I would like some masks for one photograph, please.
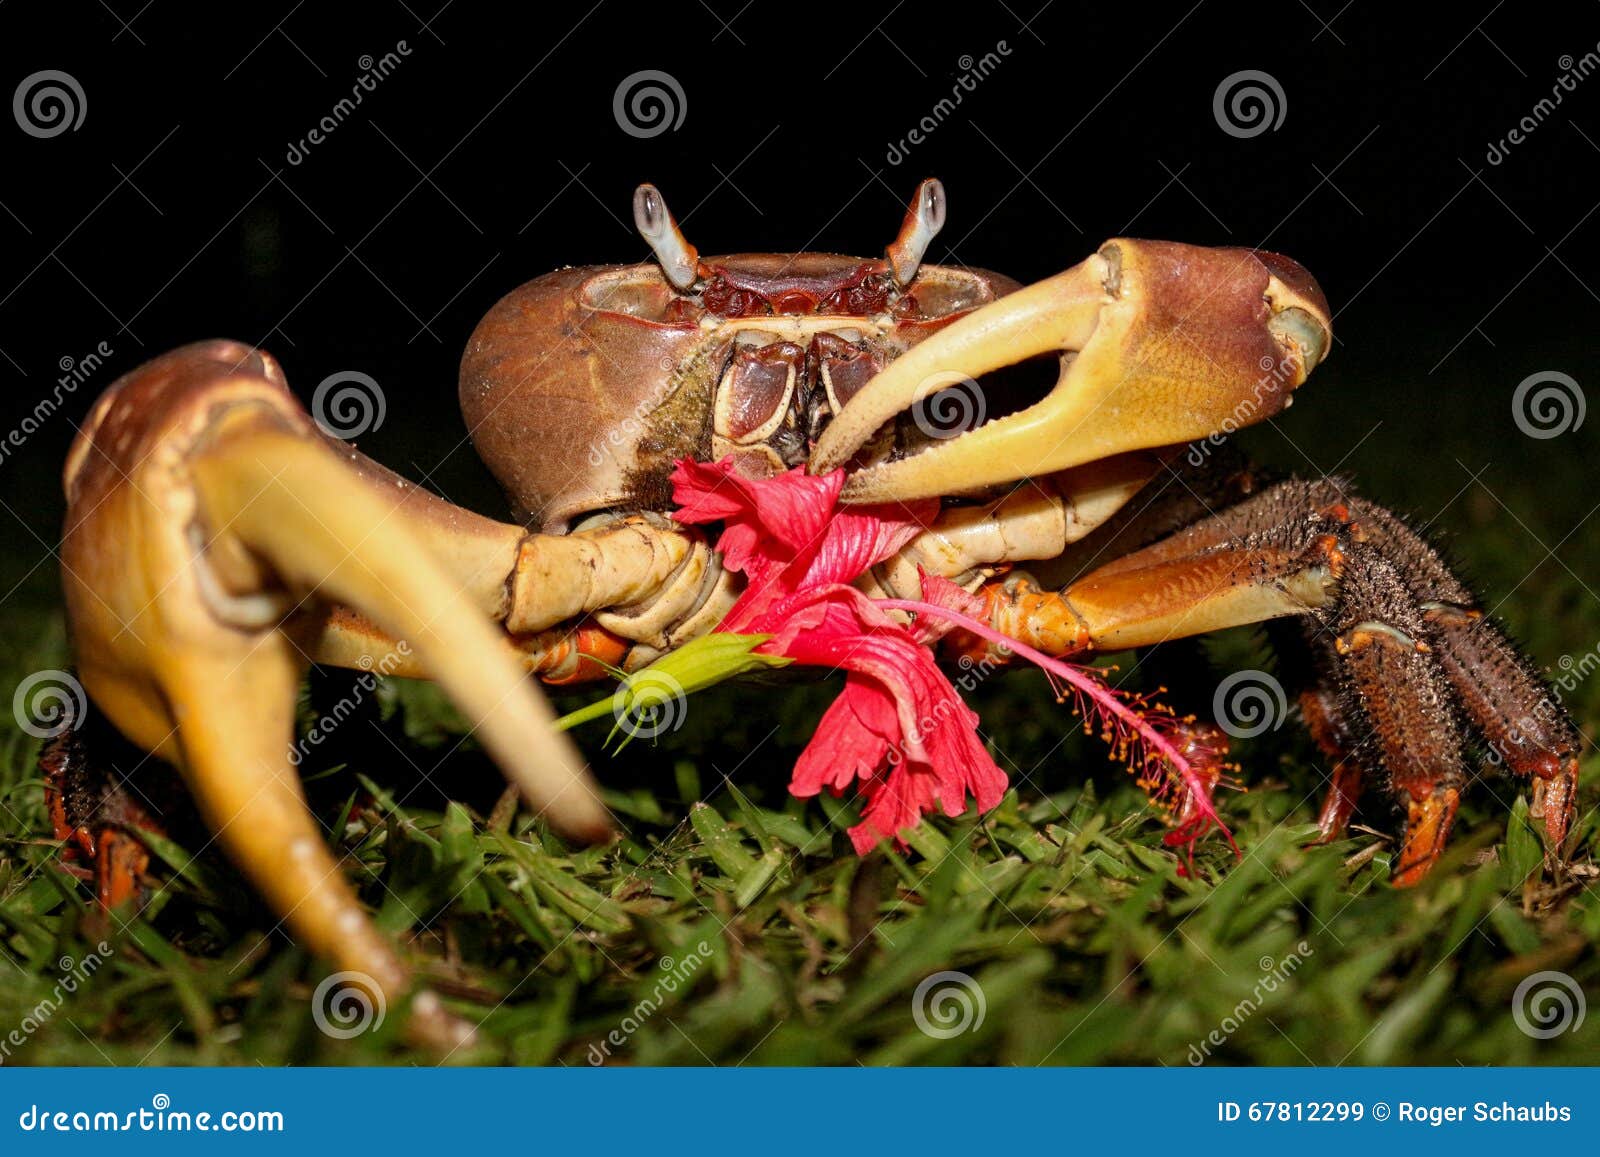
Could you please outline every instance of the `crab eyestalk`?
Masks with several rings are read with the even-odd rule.
[[[609,818],[574,747],[551,728],[554,716],[460,578],[436,554],[438,528],[423,526],[402,492],[376,487],[345,463],[292,399],[273,360],[235,342],[210,342],[177,350],[125,376],[101,399],[69,455],[65,474],[68,514],[61,555],[72,636],[82,683],[105,714],[128,738],[177,765],[219,841],[309,948],[393,996],[404,990],[407,970],[360,910],[305,803],[292,752],[295,696],[323,609],[335,600],[356,608],[406,646],[473,722],[485,747],[557,827],[589,839],[609,833]],[[431,1001],[418,1000],[414,1025],[423,1034],[460,1044],[460,1029]]]
[[[685,239],[659,190],[653,184],[639,185],[634,194],[633,207],[635,225],[642,238],[650,244],[665,277],[679,291],[689,291],[707,274],[696,248]]]
[[[930,178],[921,182],[913,198],[896,239],[887,247],[885,259],[897,284],[904,288],[915,278],[928,248],[946,222],[946,193],[941,181]]]
[[[1061,375],[1047,396],[1033,405],[903,458],[867,465],[849,478],[843,500],[868,503],[931,497],[1016,482],[1133,450],[1183,443],[1271,416],[1289,404],[1290,394],[1327,354],[1331,341],[1330,313],[1321,291],[1302,267],[1277,255],[1239,249],[1206,249],[1170,243],[1117,239],[1081,264],[966,315],[902,355],[863,387],[818,439],[809,465],[818,474],[846,465],[885,423],[934,393],[1035,356],[1061,354]]]

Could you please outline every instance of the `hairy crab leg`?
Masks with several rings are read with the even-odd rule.
[[[1349,547],[1339,604],[1327,625],[1337,633],[1333,644],[1341,658],[1348,689],[1341,704],[1357,732],[1367,734],[1368,759],[1385,772],[1390,790],[1407,814],[1405,842],[1391,872],[1396,886],[1412,886],[1424,878],[1445,847],[1466,778],[1464,733],[1451,703],[1447,679],[1429,642],[1425,625],[1395,567],[1368,545],[1355,543]]]
[[[1546,851],[1552,866],[1560,863],[1575,807],[1580,737],[1563,707],[1529,661],[1495,621],[1482,613],[1472,592],[1456,577],[1436,550],[1399,517],[1333,482],[1293,482],[1280,484],[1239,508],[1244,532],[1256,532],[1271,520],[1292,517],[1293,510],[1311,511],[1347,543],[1368,548],[1395,570],[1406,600],[1416,607],[1421,620],[1417,637],[1428,640],[1458,712],[1487,745],[1492,756],[1515,775],[1532,781],[1534,805],[1544,823]],[[1443,800],[1429,806],[1442,813],[1449,805]],[[1431,828],[1439,826],[1432,816],[1423,816]]]
[[[1222,629],[1315,612],[1333,602],[1343,564],[1332,535],[1301,541],[1287,540],[1228,543],[1187,554],[1170,551],[1162,544],[1092,572],[1060,591],[1044,589],[1024,570],[981,585],[976,592],[984,601],[987,620],[1003,633],[1054,655],[1143,647]]]
[[[1067,586],[1052,615],[1077,614],[1091,639],[1141,646],[1173,636],[1274,617],[1274,602],[1294,590],[1310,614],[1305,642],[1312,661],[1302,702],[1317,738],[1335,761],[1334,783],[1320,820],[1325,839],[1343,830],[1364,777],[1379,777],[1407,814],[1407,836],[1393,873],[1396,885],[1422,881],[1443,849],[1466,781],[1465,727],[1471,726],[1514,774],[1531,778],[1552,864],[1558,864],[1571,824],[1580,740],[1570,721],[1532,666],[1496,625],[1476,610],[1474,599],[1432,548],[1395,515],[1349,493],[1341,483],[1289,481],[1265,488],[1244,501],[1099,568]],[[1285,581],[1276,568],[1298,556],[1311,568]],[[1252,569],[1277,592],[1249,590]],[[1323,599],[1312,597],[1319,582],[1325,586]]]
[[[1000,631],[1036,646],[1065,645],[1076,652],[1146,646],[1181,637],[1334,607],[1337,592],[1338,644],[1357,709],[1376,739],[1376,755],[1408,809],[1407,838],[1393,875],[1397,886],[1419,883],[1443,850],[1456,810],[1464,777],[1461,738],[1450,716],[1443,675],[1421,640],[1420,621],[1411,622],[1394,593],[1399,579],[1381,558],[1342,559],[1329,540],[1318,540],[1309,551],[1217,548],[1187,560],[1166,558],[1147,568],[1121,569],[1103,579],[1094,573],[1060,593],[1041,591],[1021,574],[981,589],[991,621]],[[1329,816],[1325,807],[1324,821],[1341,824],[1348,814]],[[993,648],[985,648],[982,655],[993,662]]]
[[[1337,662],[1327,662],[1319,673],[1316,682],[1302,690],[1297,697],[1303,721],[1314,740],[1332,766],[1327,792],[1318,815],[1319,836],[1315,842],[1321,844],[1331,843],[1345,833],[1359,801],[1365,778],[1363,768],[1355,753],[1356,740],[1336,692]],[[1336,656],[1332,647],[1326,648]]]

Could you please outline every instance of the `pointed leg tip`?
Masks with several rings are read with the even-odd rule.
[[[1459,789],[1452,787],[1437,788],[1419,799],[1414,797],[1408,803],[1407,831],[1403,851],[1392,875],[1392,884],[1398,888],[1414,887],[1425,879],[1440,856],[1447,842],[1459,803]]]
[[[1319,835],[1308,843],[1309,847],[1325,846],[1344,838],[1359,800],[1364,778],[1359,765],[1342,757],[1336,766],[1318,817]]]
[[[1403,864],[1394,871],[1391,880],[1392,886],[1398,889],[1407,889],[1417,886],[1427,877],[1437,857],[1426,859],[1409,865]]]
[[[1558,862],[1562,858],[1576,810],[1579,769],[1578,759],[1575,755],[1562,760],[1551,774],[1534,778],[1530,813],[1537,818],[1542,816],[1547,854]]]

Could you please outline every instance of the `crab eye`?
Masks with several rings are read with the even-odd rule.
[[[931,180],[924,183],[920,189],[920,215],[932,233],[940,232],[944,226],[946,218],[946,195],[941,181]]]
[[[946,222],[946,195],[941,181],[929,178],[921,183],[894,242],[887,249],[886,256],[897,283],[903,287],[912,281],[930,244]]]
[[[635,225],[644,240],[649,243],[668,281],[680,291],[690,289],[701,276],[697,250],[684,239],[656,186],[646,183],[636,189],[633,206]]]
[[[635,224],[640,233],[648,239],[652,239],[659,235],[666,223],[667,216],[664,203],[658,191],[652,184],[642,184],[636,191],[634,199]]]

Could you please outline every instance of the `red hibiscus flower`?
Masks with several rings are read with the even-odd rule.
[[[1157,796],[1187,808],[1186,843],[1219,823],[1205,784],[1153,719],[1141,715],[1089,670],[1060,662],[1002,636],[977,618],[980,602],[945,579],[923,575],[921,600],[872,599],[850,584],[867,569],[895,555],[940,512],[937,499],[897,507],[838,507],[844,471],[814,478],[800,468],[772,479],[743,478],[726,459],[714,464],[681,460],[673,476],[677,521],[694,524],[720,522],[724,566],[747,575],[748,587],[719,626],[719,631],[772,636],[755,651],[846,673],[845,689],[824,715],[795,768],[790,789],[796,797],[812,797],[826,787],[837,796],[855,784],[865,800],[861,823],[848,832],[860,855],[884,839],[896,839],[936,807],[952,818],[965,812],[969,795],[983,811],[999,804],[1008,783],[977,734],[977,718],[935,663],[930,643],[954,626],[1008,647],[1049,672],[1061,696],[1072,695],[1085,716],[1092,716]],[[916,616],[909,623],[896,618],[895,611]]]

